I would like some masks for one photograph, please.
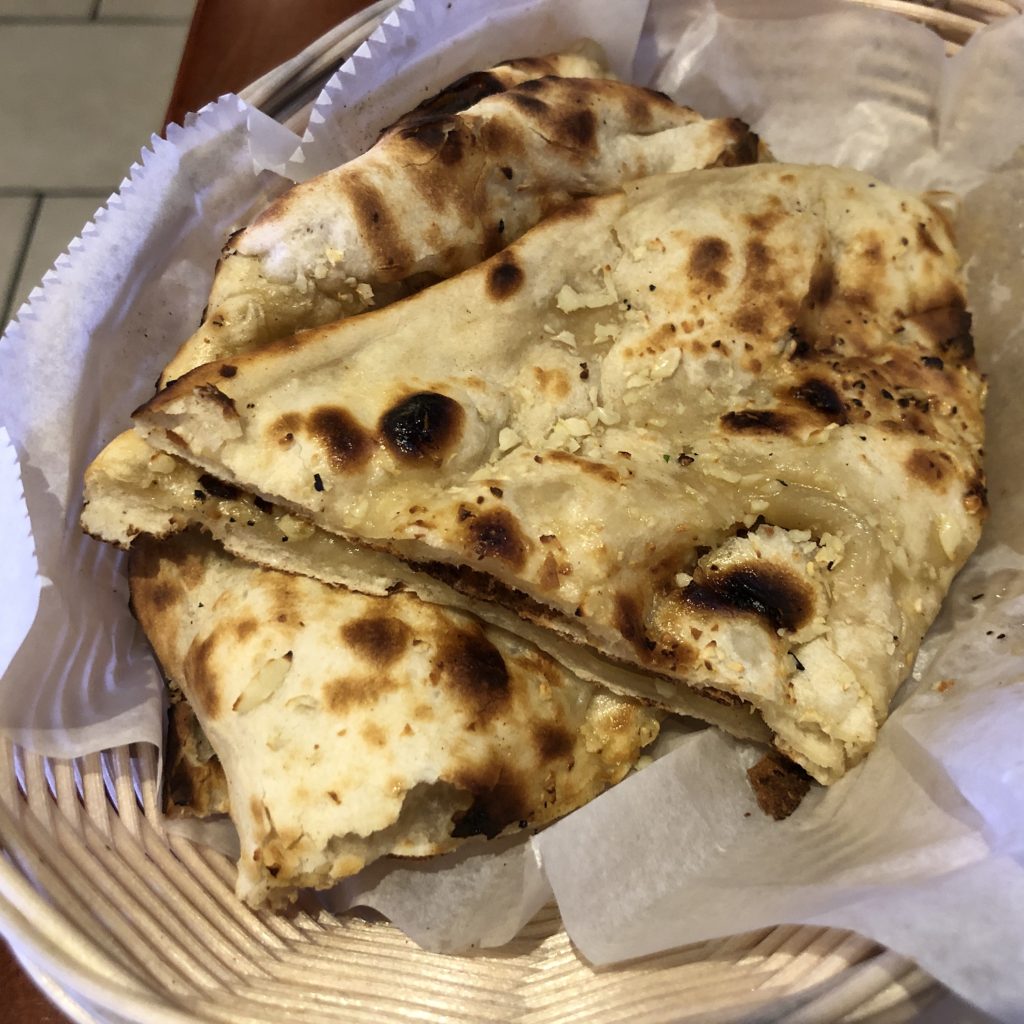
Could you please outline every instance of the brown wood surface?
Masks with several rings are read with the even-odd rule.
[[[7,1024],[64,1024],[68,1019],[41,994],[13,956],[5,942],[0,941],[0,1019]]]
[[[179,123],[186,113],[196,110],[223,93],[238,91],[274,67],[297,54],[320,35],[368,5],[371,0],[198,0],[165,121]]]
[[[369,0],[198,0],[164,123],[180,122],[185,114],[228,92],[238,91],[261,75],[301,51],[317,37],[368,5]],[[0,1020],[5,1024],[65,1024],[69,1019],[49,1003],[21,968],[4,942],[0,940]]]

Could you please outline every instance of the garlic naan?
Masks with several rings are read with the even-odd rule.
[[[390,307],[194,370],[139,410],[135,422],[149,443],[358,545],[383,551],[489,605],[513,610],[536,627],[631,667],[628,691],[680,711],[694,693],[741,709],[767,726],[779,748],[823,782],[833,781],[866,752],[956,571],[977,543],[985,506],[981,464],[983,382],[975,369],[958,260],[944,220],[922,200],[847,170],[764,165],[643,179],[614,194],[566,208],[478,267]]]
[[[658,713],[578,680],[524,641],[463,614],[423,603],[409,593],[383,599],[356,595],[306,578],[252,567],[225,555],[210,541],[191,531],[159,543],[144,537],[131,550],[132,605],[166,673],[186,694],[223,766],[241,851],[236,893],[252,905],[287,903],[299,888],[325,888],[387,853],[418,857],[451,850],[467,839],[540,826],[580,806],[623,777],[658,732]]]

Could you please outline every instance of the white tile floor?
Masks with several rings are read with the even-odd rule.
[[[159,131],[188,29],[194,0],[0,0],[0,179],[0,330],[17,310],[26,295],[118,184],[153,132]]]

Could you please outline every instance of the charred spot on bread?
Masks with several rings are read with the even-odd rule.
[[[494,301],[503,301],[512,297],[522,286],[525,279],[523,271],[517,263],[512,253],[506,252],[495,258],[488,269],[486,284],[487,295]]]
[[[239,488],[208,473],[204,473],[198,478],[198,482],[206,493],[218,499],[229,500],[237,499],[241,493]]]
[[[259,628],[259,624],[254,618],[244,618],[235,623],[233,631],[238,640],[243,641],[257,632]]]
[[[789,569],[767,562],[759,561],[741,565],[732,565],[720,570],[713,565],[696,571],[694,579],[683,589],[680,596],[683,604],[694,610],[722,614],[737,613],[754,615],[774,630],[797,631],[810,620],[814,609],[813,591],[806,582]]]
[[[470,549],[478,560],[493,558],[506,564],[514,569],[521,569],[526,562],[527,544],[516,518],[505,508],[486,511],[463,520],[464,528],[467,532]]]
[[[370,676],[348,676],[331,679],[324,683],[321,689],[321,699],[326,710],[344,719],[356,708],[373,706],[386,694],[400,687],[392,676],[377,670]]]
[[[752,238],[745,243],[744,250],[747,276],[755,281],[764,281],[773,265],[772,253],[768,246],[759,238]]]
[[[490,786],[477,788],[471,779],[463,786],[474,794],[472,802],[467,810],[456,816],[451,835],[456,838],[467,838],[473,836],[483,836],[489,839],[495,838],[506,828],[512,824],[532,817],[529,800],[522,786],[507,768],[499,776],[497,781]]]
[[[941,453],[935,452],[919,447],[912,452],[904,464],[911,478],[934,490],[941,491],[945,489],[946,477],[946,471],[942,464]]]
[[[939,355],[925,357],[925,364],[940,369],[943,365],[941,357],[957,363],[965,363],[974,356],[974,347],[972,334],[972,318],[961,302],[940,308],[932,309],[909,318],[908,322],[917,327]],[[938,366],[926,360],[940,358]]]
[[[554,449],[547,453],[550,460],[556,463],[566,464],[583,473],[608,483],[619,484],[622,478],[615,468],[603,462],[583,457],[576,454]]]
[[[535,730],[532,736],[533,744],[539,760],[545,764],[557,761],[564,761],[568,759],[574,749],[574,738],[565,726],[554,723],[542,723]]]
[[[511,683],[508,669],[501,653],[478,626],[452,630],[441,638],[435,651],[433,676],[439,685],[449,688],[463,700],[471,720],[487,721],[506,707],[511,695]]]
[[[847,421],[847,413],[845,404],[831,384],[819,378],[810,378],[791,389],[790,393],[793,398],[802,403],[809,406],[833,422],[844,425]]]
[[[387,667],[403,655],[412,640],[412,630],[403,620],[395,616],[382,614],[369,616],[347,622],[339,630],[340,640],[351,647],[361,659],[379,668]]]
[[[441,163],[449,166],[459,161],[463,157],[464,145],[463,132],[459,122],[451,117],[440,116],[420,118],[400,129],[401,137],[415,143],[427,152],[437,155]]]
[[[546,102],[531,94],[529,89],[523,87],[531,85],[528,81],[507,92],[510,102],[523,113],[536,117],[543,117],[548,114],[550,107]]]
[[[322,448],[334,470],[341,473],[352,472],[362,467],[369,460],[372,449],[372,439],[348,411],[339,407],[321,407],[310,414],[307,420],[307,430]]]
[[[428,461],[439,465],[446,454],[453,449],[461,433],[464,417],[462,406],[449,396],[435,392],[416,392],[397,402],[380,419],[379,432],[387,447],[396,458],[407,463]]]
[[[639,599],[631,594],[620,593],[615,595],[613,624],[620,634],[634,649],[641,660],[646,661],[650,659],[651,653],[657,645],[648,638],[645,628],[642,605]]]
[[[726,148],[712,166],[719,167],[731,167],[757,163],[758,159],[760,139],[749,127],[745,122],[737,118],[731,118],[726,123],[726,128],[731,138],[732,144]]]
[[[302,428],[303,418],[301,414],[296,412],[288,412],[278,417],[268,429],[268,439],[282,448],[288,448],[294,440],[295,434]]]
[[[214,634],[191,646],[185,658],[185,672],[191,684],[191,694],[194,700],[210,719],[219,717],[221,710],[221,694],[218,682],[218,675],[212,664],[214,652],[218,642],[218,635]]]
[[[808,294],[808,300],[812,308],[818,308],[826,306],[830,301],[835,291],[836,283],[832,264],[824,261],[816,267],[811,277]]]
[[[233,399],[211,383],[205,383],[196,388],[196,397],[212,402],[220,410],[225,419],[238,419],[238,413]]]
[[[594,146],[597,128],[596,118],[592,110],[584,108],[579,110],[570,112],[559,120],[556,126],[556,138],[580,150],[587,150]]]
[[[411,255],[402,226],[395,219],[384,196],[375,184],[368,180],[366,176],[353,172],[349,177],[348,187],[351,200],[351,207],[362,237],[382,268],[406,266],[410,263]]]
[[[688,273],[699,280],[707,287],[717,290],[723,288],[727,282],[724,273],[731,259],[731,250],[727,242],[720,238],[709,236],[698,240],[691,253],[688,263]]]
[[[393,124],[390,129],[405,127],[427,118],[453,115],[469,108],[488,96],[501,92],[506,88],[499,77],[489,71],[481,71],[468,74],[456,80],[435,95],[419,104],[416,108]]]
[[[919,222],[916,227],[917,238],[923,248],[937,255],[941,256],[943,252],[942,248],[936,242],[927,225],[923,222]]]
[[[179,598],[179,590],[169,583],[161,582],[152,587],[148,594],[148,600],[152,607],[158,612],[172,606]]]
[[[507,585],[488,574],[462,566],[439,562],[420,562],[412,561],[408,564],[414,569],[435,577],[459,592],[475,598],[502,603],[529,621],[549,623],[554,620],[551,609],[521,591]]]
[[[792,426],[791,418],[784,413],[775,410],[765,409],[748,409],[729,412],[723,415],[720,421],[723,427],[731,432],[744,433],[786,434]]]

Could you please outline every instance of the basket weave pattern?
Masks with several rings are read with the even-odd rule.
[[[802,926],[783,926],[691,946],[610,969],[593,969],[576,953],[553,906],[546,907],[515,940],[501,949],[457,957],[425,952],[387,923],[350,916],[339,919],[309,900],[287,917],[249,910],[233,894],[235,867],[224,857],[165,830],[160,816],[155,750],[147,745],[120,748],[70,761],[41,757],[0,739],[0,925],[41,985],[71,1018],[78,1021],[231,1022],[342,1022],[522,1022],[548,1024],[626,1021],[642,1024],[685,1021],[890,1022],[909,1020],[939,987],[912,963],[850,932]],[[335,66],[370,33],[389,4],[379,3],[297,57],[286,75],[280,69],[251,86],[252,98],[271,113],[288,109],[290,125],[301,123],[304,107],[295,100],[300,85],[308,96],[323,68]],[[952,53],[986,23],[1019,13],[1024,0],[954,0],[913,3],[902,0],[852,0],[866,6],[904,15],[937,30]]]
[[[26,940],[45,956],[54,944],[60,949],[61,984],[84,996],[107,992],[109,1004],[147,1020],[280,1022],[300,1013],[303,1021],[527,1022],[545,1024],[567,1021],[567,1000],[571,1000],[573,1022],[628,1020],[646,1024],[665,1021],[761,1019],[770,1006],[773,1020],[863,1020],[891,1007],[908,1008],[907,995],[926,994],[931,980],[910,963],[849,932],[809,927],[778,927],[687,947],[613,969],[593,969],[575,953],[553,907],[545,908],[508,947],[461,957],[424,952],[387,923],[336,917],[310,903],[287,917],[249,910],[233,896],[234,867],[224,857],[163,830],[158,810],[155,750],[146,744],[67,761],[40,757],[5,742],[0,761],[0,827],[9,861],[0,865],[0,914],[13,921],[16,940]],[[15,872],[32,885],[11,885]]]

